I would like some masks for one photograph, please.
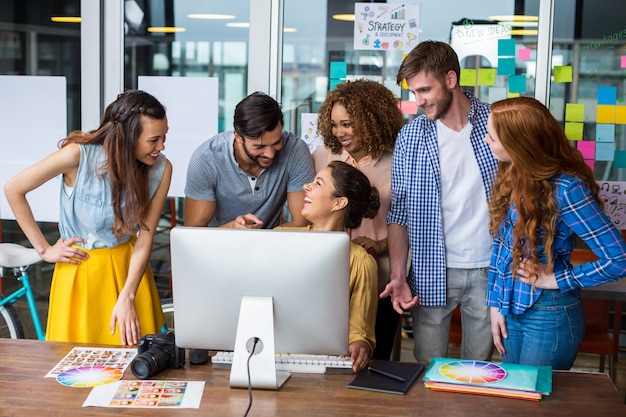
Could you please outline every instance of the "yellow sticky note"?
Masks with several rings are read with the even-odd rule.
[[[520,97],[520,93],[518,92],[508,92],[507,94],[507,98],[513,98]]]
[[[565,120],[575,122],[584,122],[584,105],[582,104],[567,103],[566,105]]]
[[[583,123],[573,122],[565,122],[565,132],[567,139],[572,140],[582,140],[583,134]]]
[[[476,86],[476,69],[461,69],[459,84],[461,86]]]
[[[554,82],[572,82],[572,67],[570,66],[555,66],[553,71],[554,75]]]
[[[616,106],[610,105],[597,105],[597,113],[596,122],[599,123],[614,124],[615,122],[616,110]]]
[[[408,85],[406,79],[402,79],[401,85],[401,89],[409,90],[408,89]]]
[[[626,106],[616,106],[615,109],[615,123],[618,124],[626,124]]]
[[[496,68],[480,68],[478,71],[478,86],[494,86],[496,82]]]

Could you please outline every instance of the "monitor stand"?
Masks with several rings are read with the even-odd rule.
[[[242,388],[248,388],[248,360],[255,338],[260,339],[255,348],[255,353],[250,360],[249,364],[250,370],[250,386],[254,388],[278,390],[290,376],[290,372],[276,371],[274,333],[274,320],[273,301],[272,297],[265,297],[243,296],[241,303],[235,344],[234,355],[231,369],[230,380],[231,387]]]

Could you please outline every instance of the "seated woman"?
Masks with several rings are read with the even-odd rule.
[[[373,218],[379,209],[379,194],[376,188],[371,186],[367,177],[355,167],[340,161],[334,161],[318,172],[314,181],[304,185],[305,197],[304,206],[301,213],[312,224],[303,228],[284,228],[288,229],[306,229],[316,231],[344,231],[358,227],[363,218]],[[377,303],[377,267],[375,259],[360,245],[351,242],[350,260],[349,354],[353,364],[353,371],[358,372],[368,364],[375,345],[375,326]]]

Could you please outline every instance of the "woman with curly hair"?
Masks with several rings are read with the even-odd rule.
[[[571,369],[584,335],[585,321],[580,289],[614,281],[626,275],[626,245],[618,231],[604,213],[598,187],[592,171],[585,163],[580,152],[569,144],[562,127],[545,106],[534,98],[520,97],[492,103],[485,140],[489,144],[494,155],[500,162],[489,205],[490,215],[490,231],[495,240],[490,268],[487,303],[491,308],[492,331],[494,343],[504,362],[539,366],[545,365],[564,370]],[[579,236],[599,259],[573,268],[570,259],[575,236]]]
[[[341,160],[355,167],[364,173],[380,193],[380,210],[374,219],[364,219],[361,226],[350,231],[353,241],[362,246],[377,258],[378,266],[378,293],[382,291],[389,280],[389,265],[386,216],[391,204],[391,168],[392,154],[397,134],[404,124],[404,118],[398,107],[398,102],[391,92],[380,83],[364,79],[339,83],[334,90],[330,92],[320,109],[318,117],[318,133],[323,137],[325,146],[317,148],[313,154],[316,172],[333,160]],[[390,297],[379,300],[376,324],[376,346],[372,358],[389,360],[392,350],[397,326],[400,316],[392,309]]]

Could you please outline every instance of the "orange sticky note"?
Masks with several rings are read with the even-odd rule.
[[[611,124],[615,123],[616,111],[616,106],[610,105],[598,105],[597,110],[596,123],[602,123]]]
[[[615,109],[615,123],[618,124],[626,124],[626,106],[616,106]]]

